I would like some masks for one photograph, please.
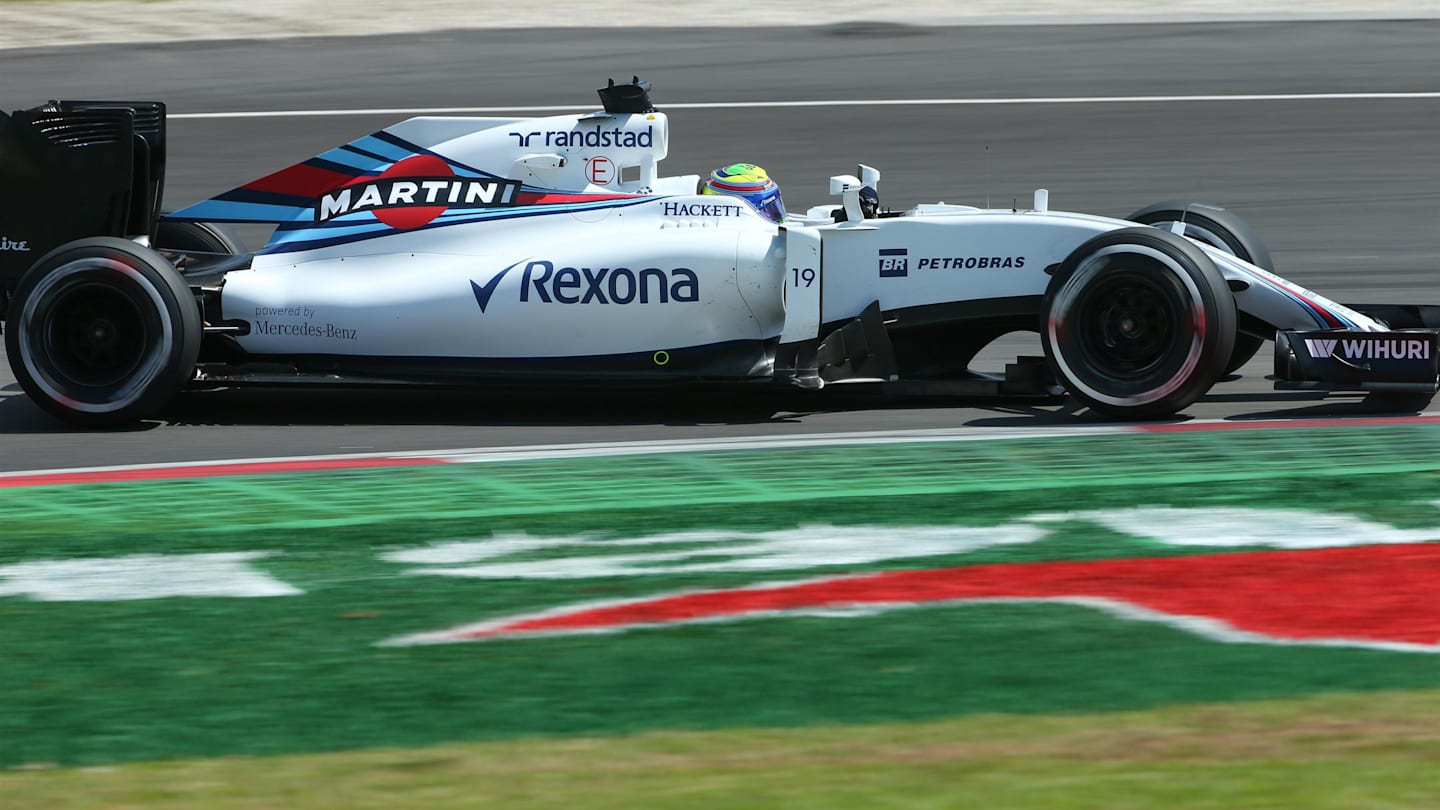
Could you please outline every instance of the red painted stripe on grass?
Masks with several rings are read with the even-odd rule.
[[[1283,420],[1217,421],[1134,425],[1134,429],[1141,432],[1154,433],[1194,432],[1264,429],[1293,428],[1391,426],[1411,424],[1431,424],[1440,423],[1440,415],[1420,415],[1385,417],[1347,417]]]
[[[1220,621],[1237,630],[1281,640],[1348,640],[1427,645],[1440,645],[1440,544],[1401,545],[1075,562],[999,564],[833,578],[796,584],[672,595],[637,601],[516,617],[429,635],[429,640],[474,640],[521,634],[578,632],[800,611],[912,605],[962,600],[1092,598],[1118,601],[1175,617],[1202,617]]]
[[[166,480],[231,476],[397,467],[429,466],[447,463],[441,459],[420,457],[372,457],[344,459],[304,459],[287,461],[225,463],[108,470],[89,470],[55,473],[38,473],[0,478],[0,488],[9,488]]]

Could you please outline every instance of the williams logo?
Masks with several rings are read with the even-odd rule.
[[[879,277],[883,278],[892,277],[907,277],[909,268],[908,257],[908,249],[899,248],[897,249],[878,249],[879,257],[878,261]]]
[[[689,268],[678,267],[673,269],[647,268],[638,270],[622,267],[611,268],[559,267],[549,260],[521,260],[525,263],[517,297],[521,303],[595,304],[604,305],[687,303],[699,301],[699,282],[697,274]],[[482,313],[486,311],[494,292],[503,278],[522,262],[518,262],[503,269],[483,285],[471,280],[472,291]]]
[[[395,163],[378,177],[361,179],[322,195],[314,210],[315,222],[324,222],[356,212],[371,211],[378,220],[396,229],[413,229],[429,223],[450,209],[477,209],[516,205],[520,182],[495,178],[457,177],[443,159],[430,155],[418,155]]]
[[[1319,359],[1333,358],[1352,361],[1363,360],[1428,360],[1431,356],[1431,339],[1397,339],[1386,338],[1329,339],[1305,339],[1306,348],[1311,357]]]

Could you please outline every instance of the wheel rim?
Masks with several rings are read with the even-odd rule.
[[[1122,381],[1139,380],[1149,375],[1172,354],[1176,335],[1175,325],[1183,315],[1173,292],[1145,276],[1123,271],[1106,275],[1086,291],[1077,303],[1080,325],[1079,346],[1090,368],[1108,378]]]
[[[99,388],[113,386],[131,375],[141,364],[151,337],[141,309],[133,299],[110,285],[97,282],[79,281],[56,292],[41,325],[47,350],[57,376],[84,387]]]
[[[30,378],[46,397],[72,411],[98,414],[120,411],[140,400],[164,368],[175,342],[164,300],[152,282],[136,269],[116,259],[95,256],[77,259],[51,271],[30,293],[18,319],[20,358]]]
[[[1068,386],[1103,404],[1120,407],[1139,407],[1160,401],[1182,389],[1202,358],[1207,331],[1207,318],[1197,284],[1175,259],[1158,250],[1142,245],[1127,244],[1104,247],[1084,259],[1051,301],[1046,335],[1053,359]],[[1128,298],[1132,311],[1137,303],[1153,315],[1168,306],[1172,319],[1162,353],[1151,354],[1163,344],[1152,329],[1144,332],[1145,338],[1116,353],[1105,342],[1121,323],[1114,301]],[[1087,315],[1108,310],[1113,314],[1109,326],[1093,324]],[[1149,300],[1156,295],[1164,302]]]

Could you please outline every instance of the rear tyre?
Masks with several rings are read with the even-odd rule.
[[[100,237],[71,242],[47,254],[26,273],[17,288],[5,334],[7,354],[15,376],[31,399],[52,415],[81,426],[108,426],[129,423],[157,410],[192,377],[203,331],[198,305],[181,275],[153,250],[123,239]]]
[[[1078,247],[1060,266],[1049,283],[1042,305],[1041,343],[1057,377],[1072,395],[1094,411],[1125,420],[1170,416],[1198,400],[1222,374],[1235,346],[1236,316],[1233,297],[1220,273],[1203,251],[1181,237],[1151,228],[1129,228],[1101,234]]]
[[[1266,246],[1259,236],[1242,218],[1223,208],[1190,200],[1170,200],[1145,207],[1126,218],[1131,221],[1169,230],[1175,221],[1185,221],[1184,235],[1274,273],[1274,262]],[[1264,344],[1266,337],[1240,332],[1236,334],[1235,347],[1223,373],[1228,374],[1235,372],[1252,358]]]
[[[158,226],[153,244],[156,250],[171,251],[183,253],[190,252],[238,255],[246,252],[243,242],[232,229],[217,223],[162,220]]]

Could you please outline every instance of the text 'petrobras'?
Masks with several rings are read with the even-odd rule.
[[[967,257],[933,257],[919,258],[916,265],[917,269],[939,269],[943,270],[956,269],[995,269],[1024,268],[1026,259],[1024,256],[977,256]]]

